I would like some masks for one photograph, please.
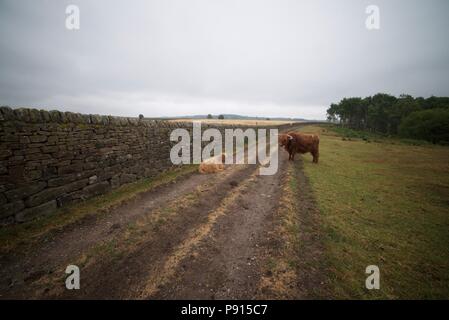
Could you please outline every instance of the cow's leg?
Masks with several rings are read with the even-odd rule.
[[[312,152],[313,159],[313,163],[316,163],[317,165],[319,157],[319,152],[317,151],[313,151],[315,152]]]

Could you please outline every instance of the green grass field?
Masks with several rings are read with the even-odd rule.
[[[427,145],[414,145],[387,138],[374,141],[354,136],[349,141],[341,131],[326,127],[306,126],[301,131],[320,134],[320,165],[313,165],[309,154],[304,157],[306,175],[308,176],[318,202],[325,236],[326,264],[329,268],[328,277],[334,298],[386,299],[419,298],[449,298],[449,147]],[[377,265],[380,269],[380,290],[366,290],[365,285],[365,268],[369,265]]]

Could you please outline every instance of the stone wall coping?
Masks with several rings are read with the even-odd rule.
[[[106,115],[73,113],[68,111],[66,112],[55,110],[41,110],[33,108],[24,108],[26,107],[13,108],[6,106],[0,106],[0,123],[14,121],[28,123],[37,123],[82,124],[105,125],[128,126],[141,126],[150,127],[154,126],[172,128],[192,127],[192,122],[176,121],[169,121],[161,119],[140,119],[136,117],[126,117]],[[260,127],[272,128],[281,127],[284,125],[264,125],[256,126],[248,124],[236,124],[202,123],[202,127],[210,128],[221,127],[231,128]],[[199,119],[192,119],[192,121],[202,121]]]

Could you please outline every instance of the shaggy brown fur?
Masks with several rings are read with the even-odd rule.
[[[222,153],[220,155],[204,160],[199,166],[199,172],[202,173],[214,173],[219,172],[224,170],[225,155],[226,154]]]
[[[280,146],[285,148],[285,149],[289,154],[289,160],[293,161],[296,153],[304,154],[309,152],[312,154],[314,163],[318,163],[319,155],[319,137],[316,135],[312,135],[294,132],[290,132],[288,133],[279,135],[278,142]]]

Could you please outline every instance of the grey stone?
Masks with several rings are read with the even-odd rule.
[[[61,175],[73,173],[77,173],[82,171],[83,169],[83,165],[81,164],[74,164],[76,165],[71,165],[58,168],[58,174]]]
[[[123,184],[134,182],[137,178],[137,176],[133,174],[127,174],[123,173],[125,174],[121,174],[120,179],[120,183]]]
[[[22,201],[17,201],[9,203],[0,206],[0,219],[2,219],[11,216],[25,208],[24,202]]]
[[[30,121],[33,122],[40,122],[42,121],[42,117],[40,111],[36,109],[30,109]]]
[[[30,136],[29,138],[32,143],[39,143],[47,141],[47,136],[43,135],[32,135],[34,136]]]
[[[96,124],[102,123],[101,122],[101,116],[99,115],[90,115],[90,117],[91,123]]]
[[[58,136],[49,136],[47,141],[47,145],[52,145],[58,142],[59,139]]]
[[[1,219],[0,220],[0,226],[6,226],[14,224],[15,220],[14,216],[9,216],[9,217]]]
[[[51,200],[55,199],[65,193],[65,186],[61,186],[59,187],[45,189],[42,191],[36,194],[32,195],[27,199],[26,199],[25,203],[27,207],[34,207]]]
[[[62,186],[77,180],[78,178],[76,174],[71,174],[67,175],[56,177],[52,179],[48,180],[48,185],[49,187],[53,187]]]
[[[16,116],[17,120],[23,121],[26,122],[30,122],[30,110],[26,108],[17,108],[19,109],[15,109],[14,112]]]
[[[13,151],[9,150],[2,150],[0,154],[0,159],[6,159],[13,155]]]
[[[20,166],[13,166],[8,168],[9,175],[9,179],[10,181],[14,181],[16,183],[23,181],[24,177],[24,173],[25,169],[23,165],[18,165]]]
[[[6,203],[7,203],[7,199],[5,195],[2,193],[0,193],[0,205],[2,205]]]
[[[73,191],[82,189],[82,188],[88,184],[88,179],[84,179],[82,180],[76,181],[69,184],[65,186],[64,186],[66,194],[67,193],[69,193]]]
[[[51,118],[49,112],[45,110],[40,110],[42,120],[45,122],[50,122]]]
[[[47,202],[38,206],[26,209],[15,214],[15,220],[18,222],[24,222],[35,218],[41,216],[47,215],[52,213],[56,211],[57,207],[56,199],[51,201]]]
[[[111,178],[111,186],[112,188],[116,188],[120,186],[120,175],[116,175]]]
[[[3,106],[1,107],[0,108],[0,112],[2,115],[4,120],[15,120],[16,118],[13,109],[7,106]]]
[[[39,179],[42,177],[42,171],[40,170],[30,170],[32,171],[28,171],[26,175],[26,180],[31,181]]]
[[[57,146],[43,146],[41,149],[43,153],[52,153],[57,152],[59,151],[59,147]]]
[[[50,117],[53,122],[61,122],[61,113],[59,111],[55,110],[53,110],[49,111],[49,113]]]
[[[103,194],[110,190],[110,185],[107,181],[103,181],[105,182],[102,182],[91,185],[88,186],[83,189],[84,193],[88,194],[91,196],[93,196]]]
[[[98,179],[99,178],[95,175],[90,177],[89,178],[89,184],[94,184]]]
[[[2,134],[0,138],[0,141],[5,142],[19,142],[19,136],[11,134]]]
[[[29,144],[30,142],[30,140],[28,136],[20,136],[19,141],[20,143],[25,144]]]
[[[10,190],[6,192],[5,191],[5,195],[10,202],[11,202],[23,199],[42,190],[46,187],[46,183],[44,182],[35,182],[37,183],[28,184],[21,187],[17,189]]]

